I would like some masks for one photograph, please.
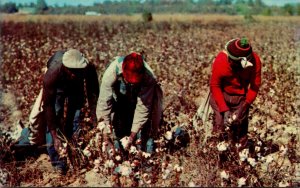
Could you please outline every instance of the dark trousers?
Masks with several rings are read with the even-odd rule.
[[[234,125],[230,127],[230,128],[232,132],[232,137],[234,141],[237,141],[247,135],[248,129],[248,117],[249,111],[248,109],[243,118],[242,116],[242,123],[239,125]],[[230,95],[224,92],[223,93],[223,94],[225,101],[231,112],[235,112],[237,109],[241,108],[246,98],[244,95]],[[213,129],[216,130],[225,130],[224,119],[224,114],[219,112],[218,106],[212,96],[210,98],[210,104],[214,112],[213,125]]]
[[[66,137],[67,139],[71,139],[73,135],[77,130],[79,128],[80,120],[81,104],[77,101],[81,101],[76,98],[69,97],[65,98],[62,93],[58,91],[57,93],[55,107],[57,119],[58,118],[62,127],[58,127],[63,133]],[[65,171],[66,169],[66,162],[67,161],[60,159],[59,155],[55,149],[53,143],[52,135],[51,134],[49,130],[47,130],[46,134],[46,138],[47,150],[51,160],[52,165]],[[64,111],[65,99],[67,102],[67,109],[66,118],[64,118]]]
[[[113,106],[113,112],[112,125],[114,129],[114,132],[115,140],[118,141],[124,137],[126,136],[130,136],[136,105],[136,103],[130,101],[126,98],[121,96],[118,99],[118,101],[114,101]],[[150,127],[150,122],[149,120],[137,134],[136,138],[141,140],[141,149],[146,152],[151,153],[153,149],[153,141],[154,140],[149,137]]]

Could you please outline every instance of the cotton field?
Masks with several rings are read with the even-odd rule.
[[[78,16],[35,16],[3,15],[0,24],[1,28],[0,115],[0,186],[139,186],[143,187],[172,186],[178,187],[187,186],[233,186],[258,186],[271,187],[300,186],[300,141],[299,137],[300,107],[300,17],[255,17],[255,21],[245,20],[242,16],[164,15],[153,15],[154,22],[145,23],[137,16],[108,16],[103,18]],[[102,131],[104,126],[100,123],[97,127],[92,127],[91,121],[84,107],[85,117],[82,123],[83,132],[75,143],[65,142],[60,155],[67,159],[70,168],[66,176],[57,176],[52,170],[47,154],[45,153],[20,160],[10,150],[10,146],[17,136],[17,124],[20,119],[26,127],[33,103],[42,85],[42,79],[47,60],[56,50],[76,48],[86,55],[89,61],[96,65],[100,80],[106,66],[115,56],[125,55],[133,51],[143,52],[161,84],[164,94],[164,122],[159,136],[155,142],[155,152],[151,154],[140,151],[135,144],[125,153],[114,150],[112,146],[103,143]],[[208,89],[211,62],[229,39],[246,36],[250,39],[254,50],[260,55],[262,63],[262,84],[258,96],[250,110],[249,136],[250,142],[249,146],[243,150],[229,141],[221,141],[211,137],[212,119],[204,123],[195,115],[200,104]],[[175,134],[178,127],[183,128],[189,134],[182,138]]]

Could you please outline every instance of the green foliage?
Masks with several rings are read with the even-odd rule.
[[[37,0],[36,8],[38,13],[44,13],[47,9],[48,11],[48,7],[45,1],[46,0]]]
[[[272,14],[272,9],[271,8],[268,8],[264,9],[265,10],[261,13],[265,16],[271,16]]]
[[[143,21],[146,22],[151,22],[153,20],[152,13],[150,12],[144,12],[142,15]]]
[[[48,6],[45,0],[37,0],[36,4],[32,3],[30,5],[26,4],[17,6],[13,3],[7,3],[2,6],[0,10],[3,12],[11,13],[16,12],[18,8],[27,7],[34,7],[37,9],[37,13],[42,14],[84,14],[88,11],[95,11],[104,14],[124,14],[128,15],[137,14],[143,14],[148,11],[152,13],[192,13],[215,14],[242,15],[246,15],[247,19],[251,19],[247,14],[258,15],[258,14],[265,15],[300,15],[300,4],[287,4],[283,7],[273,6],[268,6],[261,0],[188,0],[184,1],[180,0],[166,1],[152,0],[138,1],[140,0],[124,1],[110,1],[106,0],[101,3],[96,3],[91,6],[68,6],[70,5],[60,6],[55,5],[51,6]],[[149,19],[144,20],[145,21]]]
[[[283,9],[285,13],[285,14],[289,15],[293,15],[294,11],[294,7],[290,4],[285,4],[287,5],[284,5]]]
[[[254,15],[247,13],[249,14],[245,14],[244,17],[245,21],[248,22],[256,22],[256,21],[253,16]]]
[[[18,12],[18,9],[15,3],[7,2],[9,3],[6,3],[2,6],[0,6],[0,12],[7,13],[13,13]]]

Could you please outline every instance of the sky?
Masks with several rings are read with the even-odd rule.
[[[92,5],[96,2],[103,2],[103,0],[45,0],[48,5],[54,5],[56,4],[61,6],[65,4],[68,5],[72,5],[76,6],[80,4],[83,5]],[[300,0],[262,0],[265,4],[270,5],[274,5],[281,6],[287,3],[300,3]],[[33,2],[36,3],[36,0],[0,0],[0,3],[3,4],[7,2],[13,2],[17,4],[22,4],[29,3]]]

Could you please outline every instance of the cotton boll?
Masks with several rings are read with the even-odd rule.
[[[129,138],[130,137],[126,136],[124,137],[120,140],[123,147],[126,148],[127,148],[127,147],[129,143]]]
[[[95,165],[99,165],[100,164],[100,160],[99,159],[95,159],[94,162]]]
[[[260,141],[258,141],[257,144],[258,146],[262,146],[262,142]]]
[[[0,168],[0,187],[2,187],[3,186],[4,188],[7,182],[8,177],[8,173]]]
[[[162,176],[162,180],[163,178],[164,180],[168,178],[171,172],[169,169],[165,169],[163,172]]]
[[[146,159],[151,157],[151,153],[149,153],[143,152],[142,155],[145,159],[146,157]]]
[[[174,171],[178,172],[182,172],[183,168],[184,167],[177,165],[179,164],[175,164],[174,169],[173,167]]]
[[[234,114],[232,116],[232,121],[236,120],[237,116],[238,115]]]
[[[91,156],[91,152],[87,149],[85,149],[84,151],[83,149],[83,153],[86,157],[90,157]]]
[[[246,185],[246,180],[243,176],[242,178],[239,178],[237,184],[238,182],[238,187],[243,187],[241,186]]]
[[[281,156],[283,156],[287,154],[288,148],[283,145],[281,145],[279,151]]]
[[[134,160],[131,164],[130,166],[134,168],[135,167],[139,166],[140,164],[141,163],[137,160]]]
[[[138,153],[137,152],[137,150],[135,146],[131,146],[129,152],[129,153],[134,154]]]
[[[226,151],[229,145],[229,144],[224,141],[220,143],[218,143],[217,147],[218,151]]]
[[[132,170],[129,166],[125,166],[121,165],[120,168],[120,174],[123,176],[129,176],[131,174]]]
[[[165,135],[165,137],[167,140],[171,140],[173,136],[171,131],[167,131]]]
[[[222,171],[221,171],[220,175],[222,179],[227,179],[225,180],[229,179],[229,174],[224,170]]]
[[[121,161],[121,157],[122,156],[118,155],[114,158],[118,161]]]
[[[271,163],[274,159],[273,156],[269,155],[266,157],[265,158],[267,164]]]
[[[97,129],[101,131],[104,130],[104,129],[106,126],[107,125],[103,122],[99,122],[97,126]]]
[[[248,158],[249,150],[250,149],[243,149],[240,153],[239,151],[239,155],[240,161],[244,161]]]
[[[255,147],[255,152],[260,152],[261,148],[262,147],[256,146]]]
[[[188,184],[188,187],[196,187],[195,183],[192,181],[191,180]]]
[[[111,168],[115,165],[114,164],[113,160],[109,160],[105,161],[104,167],[107,168]]]
[[[278,186],[281,187],[289,187],[291,185],[287,182],[285,181],[281,181],[283,182],[280,182]]]
[[[257,163],[255,159],[253,158],[247,158],[247,160],[252,167],[255,167]]]
[[[102,152],[105,152],[107,148],[107,143],[103,142],[102,145]]]

